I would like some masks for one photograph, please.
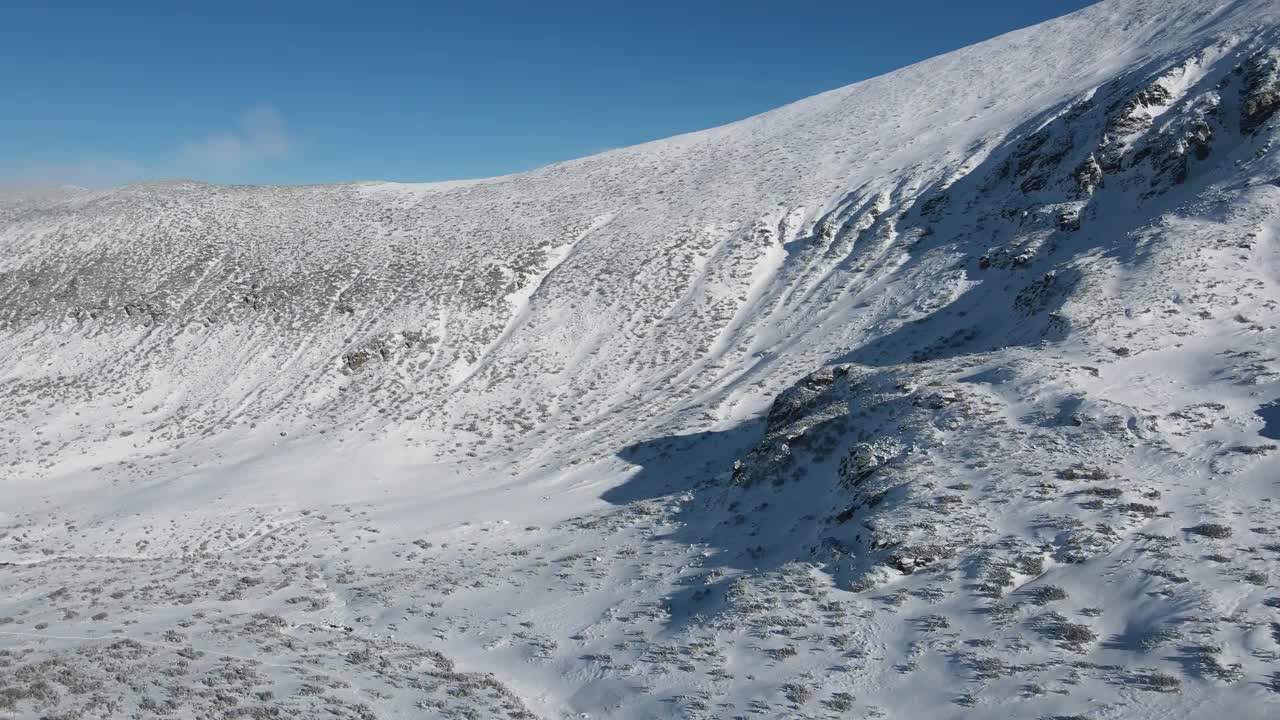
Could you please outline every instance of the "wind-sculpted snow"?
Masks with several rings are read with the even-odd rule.
[[[1280,162],[1275,155],[1280,12],[1269,2],[1115,1],[731,125],[503,178],[434,185],[365,184],[285,188],[166,183],[97,191],[61,188],[0,198],[0,480],[0,574],[19,590],[0,603],[0,715],[76,717],[175,716],[704,717],[1201,717],[1205,709],[1262,718],[1279,704],[1280,620],[1274,496]]]

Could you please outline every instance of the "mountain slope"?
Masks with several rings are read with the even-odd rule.
[[[25,669],[8,711],[85,708],[79,693],[43,677],[84,657],[141,669],[149,645],[234,697],[271,688],[260,706],[374,716],[413,712],[617,716],[862,715],[1195,717],[1210,705],[1257,717],[1273,704],[1277,651],[1274,532],[1275,334],[1280,12],[1269,2],[1115,1],[728,126],[503,178],[429,186],[223,187],[178,183],[0,200],[0,397],[0,471],[13,506],[0,515],[0,557],[21,593],[0,636]],[[179,707],[218,707],[218,692],[180,698],[156,665],[139,688],[100,678],[94,690],[118,713],[167,697]]]

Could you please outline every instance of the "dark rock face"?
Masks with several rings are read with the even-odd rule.
[[[1208,159],[1211,153],[1210,144],[1213,138],[1213,131],[1210,125],[1203,121],[1199,121],[1194,126],[1187,138],[1188,143],[1192,149],[1197,160],[1203,161]]]
[[[1075,150],[1074,139],[1070,134],[1057,133],[1053,127],[1046,127],[1024,140],[1011,159],[1011,165],[1007,167],[1006,172],[1012,171],[1015,177],[1020,178],[1019,189],[1025,194],[1035,193],[1043,190],[1049,185],[1052,175],[1057,169],[1060,163]]]
[[[1166,138],[1159,138],[1164,141],[1154,146],[1150,155],[1154,157],[1152,165],[1155,172],[1151,180],[1151,185],[1154,189],[1166,184],[1179,185],[1186,183],[1190,176],[1192,156],[1198,161],[1207,160],[1211,153],[1211,144],[1215,134],[1209,123],[1202,119],[1190,121],[1190,127],[1180,136],[1173,134]]]
[[[1256,132],[1280,110],[1280,50],[1272,49],[1254,55],[1245,66],[1245,85],[1242,91],[1243,98],[1240,124],[1242,133],[1251,134]]]
[[[793,449],[804,447],[808,453],[829,446],[846,430],[848,412],[846,395],[851,384],[856,385],[858,377],[867,372],[852,366],[833,366],[813,373],[780,394],[775,400],[768,414],[765,439],[740,461],[735,464],[732,479],[734,484],[748,488],[767,480],[775,485],[782,484],[793,478]]]
[[[1161,84],[1152,84],[1134,95],[1120,106],[1110,119],[1107,128],[1108,132],[1117,134],[1135,131],[1150,126],[1151,122],[1148,117],[1140,113],[1140,109],[1158,107],[1169,104],[1173,99],[1173,95]]]
[[[1195,179],[1197,165],[1210,162],[1211,156],[1248,140],[1280,111],[1280,50],[1257,43],[1244,43],[1220,58],[1202,52],[1178,59],[1134,83],[1135,78],[1120,78],[1069,104],[1062,112],[1017,140],[984,187],[988,193],[1010,192],[1010,211],[1004,217],[1026,227],[1040,216],[1028,202],[1047,206],[1065,201],[1085,201],[1078,214],[1058,214],[1057,229],[1066,233],[1080,230],[1079,219],[1100,194],[1136,192],[1140,201],[1158,197]],[[1002,266],[996,253],[987,253],[984,267]],[[1239,95],[1238,102],[1226,92]],[[1233,115],[1240,112],[1238,124]]]
[[[1059,285],[1059,280],[1056,272],[1050,271],[1022,289],[1015,298],[1014,308],[1025,315],[1033,315],[1043,311],[1052,303],[1056,295],[1063,294],[1063,290]]]
[[[1073,175],[1076,182],[1077,194],[1080,198],[1090,196],[1096,188],[1103,186],[1103,170],[1095,155],[1091,154],[1075,171]]]

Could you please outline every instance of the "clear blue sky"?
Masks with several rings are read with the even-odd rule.
[[[68,182],[99,185],[155,177],[190,177],[221,182],[301,183],[369,179],[421,181],[501,174],[728,122],[1086,6],[1090,0],[771,0],[649,0],[623,3],[576,0],[473,0],[250,2],[11,0],[0,15],[0,182]]]

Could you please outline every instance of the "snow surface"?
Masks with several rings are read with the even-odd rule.
[[[190,182],[0,194],[0,579],[0,717],[832,717],[1133,718],[1266,717],[1280,712],[1280,513],[1276,497],[1280,192],[1280,9],[1273,1],[1110,0],[1075,14],[730,125],[498,179],[426,185],[223,187]]]

